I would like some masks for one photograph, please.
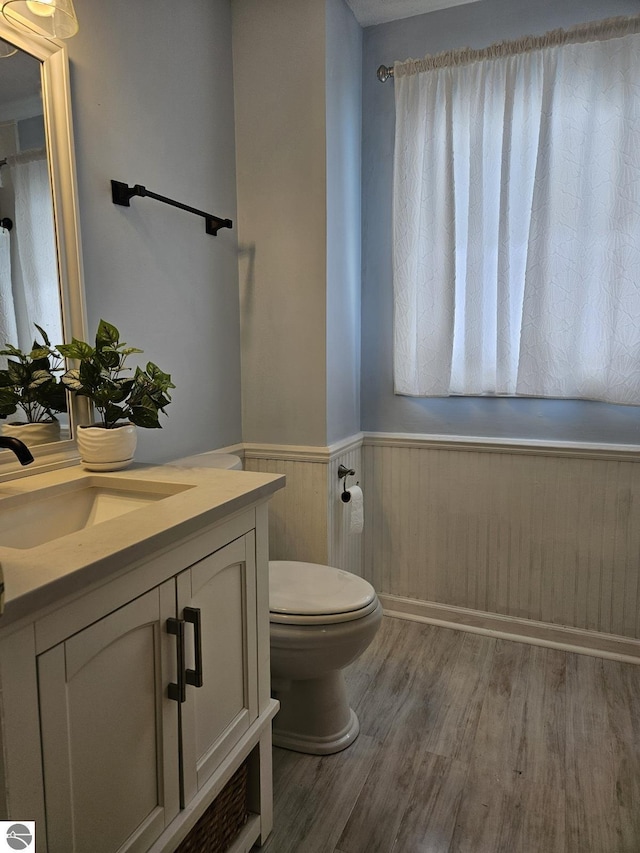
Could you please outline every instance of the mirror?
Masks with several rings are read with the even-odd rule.
[[[67,52],[63,44],[16,30],[0,18],[0,197],[0,349],[7,341],[28,353],[37,334],[34,322],[44,328],[53,344],[86,336],[81,260],[79,243],[75,172]],[[87,420],[87,410],[82,400],[69,399],[68,412],[58,415],[62,428],[60,438],[32,449],[37,462],[21,470],[10,451],[0,451],[0,479],[7,472],[28,474],[77,459],[73,439],[74,424]]]
[[[43,327],[52,343],[62,342],[63,336],[52,198],[49,176],[42,96],[40,61],[28,53],[14,48],[15,52],[0,63],[0,349],[10,343],[27,354],[31,349],[36,333],[36,324]],[[55,415],[62,428],[61,436],[68,435],[68,420],[66,411]],[[7,421],[24,419],[24,413],[19,411]],[[6,368],[6,357],[1,357],[0,367]]]

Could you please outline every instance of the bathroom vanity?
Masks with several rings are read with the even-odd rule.
[[[270,697],[269,649],[267,499],[284,484],[284,477],[240,471],[137,466],[119,473],[95,474],[73,467],[0,484],[0,559],[5,589],[4,611],[0,619],[0,819],[36,821],[37,853],[113,853],[175,850],[235,773],[247,762],[249,818],[230,850],[247,851],[267,837],[272,823],[271,721],[279,706]]]

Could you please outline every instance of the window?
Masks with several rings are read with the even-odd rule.
[[[396,393],[418,396],[505,395],[595,399],[615,403],[640,404],[640,61],[640,17],[626,20],[623,35],[600,28],[602,40],[567,43],[553,33],[542,46],[534,39],[532,50],[510,45],[475,56],[429,57],[424,62],[396,66],[396,139],[394,172],[394,372]]]

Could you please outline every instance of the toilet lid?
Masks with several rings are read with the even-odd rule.
[[[223,453],[216,451],[209,451],[203,453],[180,458],[165,464],[175,467],[194,468],[203,468],[242,469],[242,460],[236,455]]]
[[[303,616],[315,616],[350,613],[369,607],[376,599],[375,590],[367,581],[351,573],[327,566],[297,561],[269,561],[269,579],[270,609],[272,613],[291,614]]]

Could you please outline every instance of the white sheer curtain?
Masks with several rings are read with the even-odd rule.
[[[418,396],[477,395],[521,395],[592,399],[640,405],[640,54],[640,34],[633,33],[605,40],[562,44],[505,55],[489,55],[479,61],[435,62],[436,67],[415,73],[416,62],[395,66],[396,136],[394,171],[394,376],[396,393]]]
[[[17,338],[16,315],[13,296],[11,268],[11,252],[10,231],[0,226],[0,349],[7,343],[15,343]],[[4,366],[6,359],[2,357],[0,366]]]
[[[11,234],[16,246],[12,254],[13,267],[12,272],[14,298],[18,320],[18,345],[27,352],[30,348],[37,333],[33,323],[43,326],[53,344],[63,342],[62,330],[57,260],[51,192],[46,151],[24,152],[7,158],[15,193],[15,226]]]

